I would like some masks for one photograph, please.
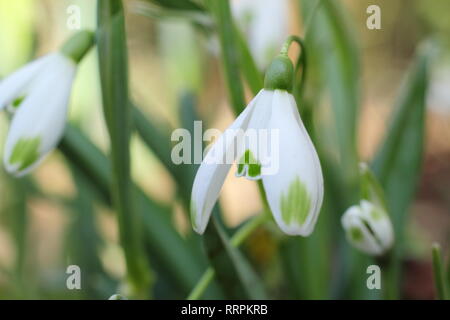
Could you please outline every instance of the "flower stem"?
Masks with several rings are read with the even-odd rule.
[[[280,51],[280,54],[283,55],[287,55],[291,44],[294,42],[298,43],[300,47],[302,50],[303,52],[304,47],[304,43],[302,39],[299,37],[295,35],[290,35],[285,41]]]
[[[265,222],[269,220],[270,216],[266,210],[264,210],[263,214],[257,216],[253,218],[249,221],[233,235],[230,242],[233,247],[239,247],[247,238],[251,234],[260,226]],[[209,267],[202,276],[187,298],[187,300],[196,300],[200,299],[202,295],[208,287],[211,282],[214,278],[215,272],[213,268]]]
[[[294,85],[294,94],[296,99],[302,96],[305,81],[306,77],[307,65],[307,57],[306,53],[304,40],[298,36],[294,35],[290,35],[285,41],[280,51],[280,55],[284,55],[287,56],[290,47],[293,42],[296,42],[300,47],[301,51],[297,62],[295,66],[295,74],[297,74],[301,67],[302,72],[299,79],[296,78]]]
[[[432,244],[432,253],[433,267],[434,277],[437,295],[437,299],[444,300],[448,299],[444,273],[442,261],[441,246],[437,243]]]

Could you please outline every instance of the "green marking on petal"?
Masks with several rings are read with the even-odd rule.
[[[239,161],[237,171],[238,175],[242,175],[246,174],[246,176],[253,178],[259,178],[261,174],[261,165],[256,158],[255,158],[250,150],[246,150],[244,154]],[[246,171],[244,170],[247,169]]]
[[[377,208],[375,208],[371,210],[370,215],[371,216],[373,220],[378,221],[382,219],[385,215],[383,211]]]
[[[40,137],[32,139],[26,139],[24,138],[19,140],[16,144],[13,150],[9,161],[11,164],[15,164],[19,165],[19,170],[21,171],[27,168],[37,161],[39,157],[39,153],[38,151],[40,143]]]
[[[305,185],[301,182],[298,177],[290,184],[287,194],[282,194],[280,203],[282,218],[287,225],[291,225],[293,223],[297,223],[302,226],[306,220],[311,207],[311,200]]]
[[[243,163],[238,163],[238,167],[237,171],[238,175],[242,175],[244,174],[245,164]]]
[[[356,227],[351,227],[349,230],[349,235],[350,237],[354,242],[358,242],[362,241],[364,236],[363,233],[360,228]]]
[[[23,97],[16,98],[11,104],[12,107],[14,108],[18,108],[24,100],[25,98],[25,96],[21,96]]]
[[[197,223],[196,219],[197,209],[195,202],[192,200],[191,199],[190,209],[190,213],[191,223],[194,229],[197,229]]]

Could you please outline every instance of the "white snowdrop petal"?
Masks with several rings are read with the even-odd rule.
[[[36,82],[33,86],[13,117],[6,141],[4,157],[4,163],[7,171],[14,175],[19,176],[25,175],[37,166],[51,150],[55,148],[63,134],[66,122],[68,105],[73,80],[76,70],[76,66],[71,60],[60,54],[55,54],[45,69],[41,71]]]
[[[43,67],[51,60],[53,55],[47,55],[33,61],[29,63],[4,79],[0,83],[0,110],[6,107],[10,104],[14,102],[14,100],[21,97],[21,95],[25,94],[28,88],[32,82],[34,78]]]
[[[313,230],[322,205],[323,191],[323,181],[321,169],[315,149],[311,149],[312,144],[306,130],[300,126],[292,111],[290,94],[282,90],[275,90],[272,107],[272,115],[269,126],[270,130],[279,130],[279,147],[271,150],[272,161],[278,161],[278,169],[271,172],[263,169],[263,182],[269,204],[278,225],[286,234],[308,236]]]
[[[254,109],[254,104],[260,94],[255,97],[249,105],[225,131],[210,149],[201,164],[194,180],[191,198],[191,220],[194,230],[201,235],[205,230],[213,208],[218,198],[225,179],[237,155],[236,145],[239,141],[238,137],[247,129],[249,121]]]

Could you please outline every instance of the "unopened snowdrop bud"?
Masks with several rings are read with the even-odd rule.
[[[345,229],[348,241],[356,248],[370,255],[377,256],[383,255],[385,253],[392,247],[394,240],[394,235],[392,225],[389,217],[385,210],[378,206],[377,206],[366,200],[362,200],[359,205],[352,206],[345,212],[341,220],[344,229]]]
[[[6,140],[4,152],[4,164],[8,172],[16,176],[22,176],[28,173],[40,163],[50,151],[54,149],[63,135],[67,116],[68,103],[76,70],[77,64],[93,45],[93,33],[86,31],[81,31],[73,36],[62,48],[61,52],[50,54],[40,58],[28,64],[0,82],[0,109],[7,108],[14,114]]]

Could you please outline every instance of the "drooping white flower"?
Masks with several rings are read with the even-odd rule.
[[[259,68],[264,69],[268,66],[272,58],[288,35],[289,31],[289,0],[234,0],[230,2],[233,15],[236,19],[240,28],[246,36],[249,43],[250,50]]]
[[[86,31],[82,31],[73,37],[63,48],[62,52],[50,54],[40,58],[28,64],[0,82],[0,110],[6,108],[13,114],[4,149],[4,164],[7,171],[16,176],[22,176],[34,169],[57,144],[63,135],[67,116],[68,104],[73,81],[76,71],[77,63],[92,45],[92,34]]]
[[[263,185],[270,208],[279,227],[287,234],[307,236],[313,231],[323,201],[323,179],[319,159],[312,142],[303,124],[294,98],[291,93],[293,68],[288,56],[275,59],[266,76],[265,86],[211,148],[205,157],[194,180],[191,202],[191,219],[195,231],[201,234],[205,231],[213,207],[216,202],[225,179],[234,161],[238,160],[237,176],[243,176],[252,180],[262,179]],[[271,141],[260,139],[247,139],[250,131],[262,137],[265,133],[273,136]]]
[[[359,205],[352,206],[343,214],[341,221],[344,229],[345,229],[348,241],[355,247],[364,252],[371,255],[378,256],[383,254],[392,247],[394,240],[394,235],[392,225],[389,217],[385,210],[378,206],[377,206],[366,200],[362,200]]]

